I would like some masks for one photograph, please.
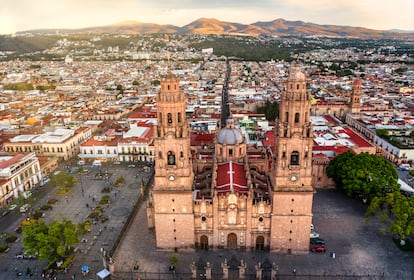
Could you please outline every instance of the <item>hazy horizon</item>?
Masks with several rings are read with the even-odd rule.
[[[299,20],[319,24],[339,25],[361,27],[379,30],[387,30],[396,29],[414,31],[414,21],[411,14],[414,9],[414,1],[408,0],[381,1],[371,0],[316,0],[312,1],[302,0],[212,0],[208,1],[190,0],[154,0],[150,1],[134,0],[66,0],[55,1],[47,0],[0,0],[0,34],[9,34],[21,31],[40,29],[74,29],[108,25],[126,21],[137,21],[145,23],[166,24],[182,26],[200,18],[214,18],[222,21],[249,24],[260,21],[270,21],[280,18],[291,21]]]

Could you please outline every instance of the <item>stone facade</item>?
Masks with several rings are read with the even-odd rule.
[[[270,250],[291,253],[303,253],[309,251],[310,225],[312,221],[313,188],[312,183],[312,127],[309,121],[310,107],[310,96],[306,91],[306,80],[298,65],[293,65],[286,86],[287,90],[282,94],[280,106],[280,118],[276,121],[274,150],[247,145],[243,134],[236,126],[232,119],[228,119],[226,126],[216,134],[213,144],[190,149],[188,123],[185,119],[185,105],[184,94],[179,90],[177,78],[170,75],[161,80],[161,90],[157,97],[158,123],[154,133],[155,159],[155,176],[154,187],[147,210],[149,225],[155,227],[157,250],[210,249]]]

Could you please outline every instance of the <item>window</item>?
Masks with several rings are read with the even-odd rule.
[[[232,156],[233,154],[233,149],[229,149],[229,156]]]
[[[290,163],[292,165],[299,165],[299,152],[295,151],[294,150],[291,154],[291,158]]]
[[[174,152],[170,151],[169,150],[167,157],[167,164],[170,165],[175,165],[175,156]]]
[[[295,123],[299,123],[299,113],[295,113]]]
[[[170,85],[167,85],[167,90],[170,90]]]
[[[178,122],[181,123],[181,112],[179,112],[178,115]]]
[[[172,115],[173,114],[169,113],[167,115],[167,120],[168,124],[171,124],[172,122]]]
[[[183,152],[181,150],[180,155],[180,157],[183,158],[184,156]]]
[[[285,114],[285,122],[288,122],[289,120],[289,114],[287,111]]]

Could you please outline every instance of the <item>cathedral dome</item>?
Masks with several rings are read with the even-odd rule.
[[[234,127],[234,123],[233,120],[229,119],[225,128],[222,128],[217,135],[217,140],[219,144],[233,145],[242,144],[244,140],[243,135],[240,130]]]

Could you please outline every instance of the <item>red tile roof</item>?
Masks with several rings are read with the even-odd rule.
[[[344,129],[346,134],[350,137],[351,141],[353,142],[360,147],[372,147],[373,145],[371,144],[363,138],[354,132],[352,129],[345,127]]]
[[[219,164],[217,170],[216,191],[219,193],[232,192],[247,193],[249,189],[247,185],[246,173],[244,169],[244,164],[233,163],[232,161],[223,164]]]
[[[215,134],[198,134],[192,133],[190,137],[191,141],[191,146],[196,146],[209,145],[214,143],[214,140]]]
[[[18,154],[6,160],[4,160],[0,161],[0,169],[3,169],[9,167],[9,166],[14,164],[18,162],[23,158],[26,156],[23,154]]]

